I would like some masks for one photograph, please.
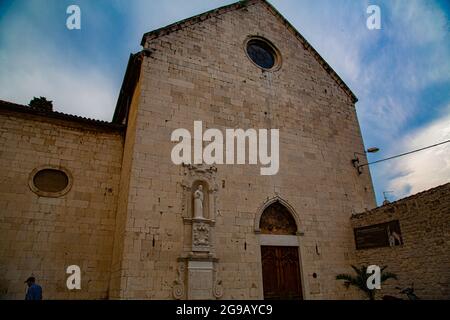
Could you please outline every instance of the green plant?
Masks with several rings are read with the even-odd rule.
[[[370,300],[375,300],[376,289],[369,289],[367,285],[367,281],[371,274],[372,273],[367,273],[367,266],[364,265],[359,268],[353,265],[351,266],[355,272],[357,275],[341,274],[336,276],[336,280],[345,280],[344,285],[348,288],[349,286],[353,286],[359,289],[365,293]],[[393,273],[384,271],[388,266],[383,266],[385,267],[380,268],[381,272],[380,277],[380,283],[382,283],[389,279],[397,279],[397,275]]]
[[[53,110],[53,106],[52,101],[47,100],[45,97],[42,97],[38,98],[34,97],[30,102],[29,105],[30,107],[46,111],[51,111]]]

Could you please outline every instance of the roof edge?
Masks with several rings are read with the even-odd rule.
[[[267,0],[247,0],[243,1],[240,1],[227,5],[199,14],[151,31],[144,34],[141,43],[143,47],[148,39],[154,39],[164,35],[166,35],[192,25],[233,10],[243,8],[261,2],[266,5],[271,13],[280,19],[287,28],[293,32],[295,36],[299,39],[305,49],[309,51],[313,56],[325,70],[335,81],[338,85],[350,98],[353,104],[357,103],[358,99],[353,92],[337,73],[318,52],[294,26]]]
[[[146,49],[134,54],[130,54],[127,66],[117,101],[112,121],[113,123],[126,125],[127,123],[128,113],[135,87],[140,78],[140,73],[141,65],[143,60],[143,56],[148,56],[151,54],[151,50]]]
[[[354,220],[359,219],[375,213],[383,209],[396,206],[401,204],[404,202],[409,201],[413,199],[422,197],[426,195],[441,191],[447,188],[450,188],[450,182],[447,182],[447,183],[433,187],[429,189],[425,190],[419,192],[408,196],[397,200],[393,202],[391,202],[360,213],[352,214],[351,218],[349,219]]]
[[[354,104],[358,102],[358,98],[337,73],[319,53],[293,25],[267,0],[256,0],[261,1],[267,5],[274,15],[278,16],[283,22],[299,39],[302,43],[305,49],[311,52],[313,56],[322,66],[325,70],[337,83],[351,99]]]
[[[48,111],[35,108],[7,101],[0,100],[0,111],[5,110],[22,114],[30,114],[47,118],[79,123],[80,124],[88,125],[104,129],[123,132],[126,126],[117,124],[110,122],[99,120],[78,116],[55,111]]]
[[[148,32],[144,33],[141,42],[141,46],[144,46],[146,41],[148,37],[156,38],[184,28],[188,26],[208,19],[214,16],[220,15],[226,12],[241,8],[246,6],[249,1],[247,0],[236,2],[213,9],[199,14],[186,18],[170,24]]]

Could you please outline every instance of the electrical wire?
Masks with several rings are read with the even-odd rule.
[[[450,140],[448,140],[443,142],[426,147],[415,150],[398,155],[372,162],[360,165],[357,167],[359,168],[370,165],[375,164],[386,161],[401,157],[415,153],[421,151],[439,146],[450,142]]]

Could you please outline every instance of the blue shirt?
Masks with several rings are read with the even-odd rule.
[[[26,295],[25,300],[42,300],[42,287],[36,284],[32,284],[28,289]]]

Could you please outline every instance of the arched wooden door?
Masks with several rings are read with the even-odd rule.
[[[261,252],[263,280],[264,299],[269,300],[298,300],[302,299],[302,292],[299,253],[298,246],[261,245]],[[275,238],[280,236],[287,235],[295,236],[297,229],[295,221],[287,209],[281,204],[277,202],[265,209],[261,217],[260,226],[261,233],[265,235],[271,235]]]

